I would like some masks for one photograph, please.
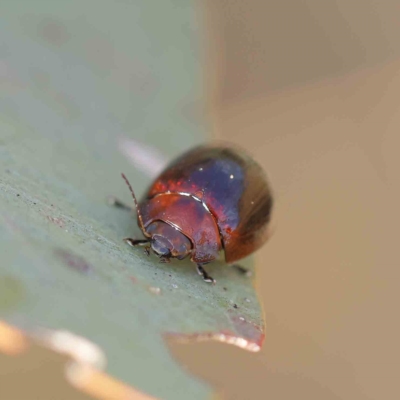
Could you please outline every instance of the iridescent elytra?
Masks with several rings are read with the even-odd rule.
[[[131,246],[145,246],[145,252],[150,255],[150,249],[159,257],[161,262],[169,262],[171,258],[183,259],[189,256],[192,262],[196,264],[198,272],[206,282],[215,283],[215,280],[208,275],[203,266],[217,259],[223,250],[226,263],[232,264],[256,251],[264,244],[268,237],[268,230],[273,202],[270,188],[265,174],[260,165],[241,149],[224,145],[203,145],[188,151],[173,161],[152,183],[140,203],[137,202],[134,192],[126,177],[122,175],[130,189],[136,206],[137,221],[145,239],[124,239]],[[121,202],[113,201],[121,207]]]

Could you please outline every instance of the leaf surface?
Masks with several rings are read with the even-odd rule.
[[[89,339],[102,348],[107,357],[107,372],[151,395],[168,399],[207,398],[212,392],[208,385],[187,374],[172,358],[165,343],[166,337],[185,339],[216,339],[254,350],[258,349],[264,337],[261,311],[251,280],[220,263],[208,266],[208,272],[218,281],[216,286],[207,285],[198,276],[193,265],[186,261],[163,264],[122,242],[123,237],[140,235],[135,219],[124,211],[110,207],[105,200],[109,194],[131,202],[128,190],[119,175],[124,171],[140,196],[164,161],[193,145],[206,140],[207,125],[195,111],[201,103],[201,88],[197,25],[194,2],[178,0],[154,3],[143,0],[126,1],[4,1],[0,18],[0,33],[3,42],[0,70],[1,101],[0,132],[0,318],[28,330],[35,327],[66,329]]]

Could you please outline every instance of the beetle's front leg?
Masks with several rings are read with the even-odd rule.
[[[214,284],[216,283],[215,279],[214,279],[210,276],[208,274],[205,270],[201,264],[197,264],[197,271],[199,275],[203,277],[203,279],[205,282]]]
[[[145,246],[149,244],[149,241],[146,239],[137,239],[129,238],[125,238],[122,240],[128,244],[133,247],[136,246]]]
[[[127,238],[122,239],[128,244],[133,247],[138,246],[145,246],[144,253],[149,256],[150,254],[150,250],[149,241],[146,239],[139,239]]]

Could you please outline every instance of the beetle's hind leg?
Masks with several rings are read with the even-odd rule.
[[[252,276],[252,271],[251,271],[248,269],[236,264],[235,264],[231,266],[236,269],[239,273],[248,277]]]
[[[199,275],[203,277],[203,279],[205,282],[214,284],[216,283],[215,279],[214,279],[210,276],[208,274],[205,270],[201,264],[197,264],[197,271]]]
[[[122,209],[126,211],[133,211],[133,209],[132,207],[127,205],[115,197],[113,196],[108,196],[107,199],[107,203],[112,206]]]

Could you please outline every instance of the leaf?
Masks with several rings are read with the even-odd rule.
[[[206,139],[207,124],[193,113],[201,100],[197,28],[194,1],[149,2],[144,0],[104,2],[91,1],[49,2],[43,0],[34,2],[5,2],[0,17],[0,33],[4,43],[0,72],[0,83],[2,90],[0,129],[0,290],[0,319],[29,330],[39,327],[68,330],[91,340],[103,350],[107,357],[107,372],[148,394],[168,399],[206,398],[212,392],[208,385],[190,376],[175,363],[165,343],[166,336],[186,340],[215,339],[257,351],[264,337],[260,307],[250,280],[220,263],[210,266],[207,271],[218,281],[216,286],[207,285],[197,275],[193,264],[185,261],[165,265],[122,242],[123,237],[141,235],[134,219],[123,211],[108,206],[105,200],[110,194],[130,202],[129,193],[119,174],[124,171],[140,196],[163,161]]]

